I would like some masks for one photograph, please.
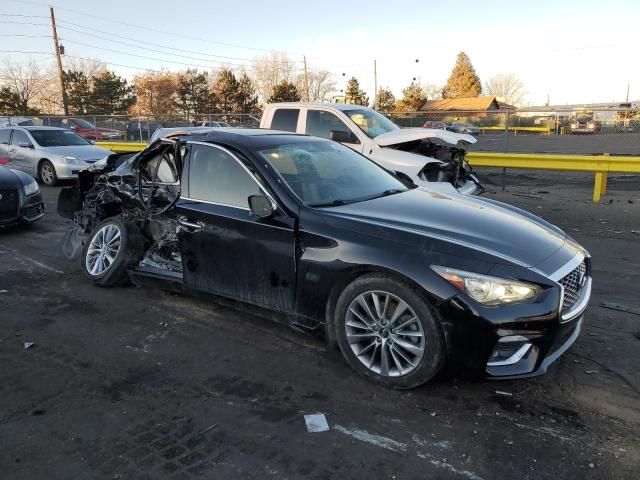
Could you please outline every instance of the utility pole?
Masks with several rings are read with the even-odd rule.
[[[304,75],[305,83],[306,101],[308,102],[310,101],[309,88],[308,74],[307,67],[306,55],[302,58],[304,58]]]
[[[62,64],[60,50],[60,46],[58,38],[53,7],[50,7],[50,15],[52,30],[54,45],[54,49],[56,57],[60,84],[62,96],[63,108],[65,116],[69,114],[66,91],[64,81],[64,77]]]
[[[375,58],[374,60],[374,107],[373,105],[374,110],[377,110],[378,104],[378,97],[377,76],[377,62]]]
[[[625,102],[629,102],[630,83],[627,84],[626,98]]]

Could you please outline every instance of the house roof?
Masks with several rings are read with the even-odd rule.
[[[479,97],[459,98],[432,100],[425,103],[421,110],[426,111],[435,111],[439,110],[444,111],[478,111],[495,110],[499,109],[499,105],[494,96],[486,96],[484,97]]]

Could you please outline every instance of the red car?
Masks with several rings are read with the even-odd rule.
[[[439,129],[443,130],[447,130],[447,127],[445,123],[440,121],[427,121],[423,124],[423,128]]]
[[[103,141],[108,140],[117,140],[121,138],[121,134],[119,130],[96,127],[93,123],[81,118],[51,117],[44,119],[43,125],[70,129],[82,137],[89,140]]]

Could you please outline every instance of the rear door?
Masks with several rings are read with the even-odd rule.
[[[253,174],[237,156],[224,148],[208,144],[193,143],[188,146],[188,156],[183,174],[183,195],[177,204],[179,238],[182,254],[184,283],[189,287],[236,299],[283,312],[292,312],[294,303],[295,283],[294,219],[285,215],[280,209],[270,218],[257,218],[249,211],[248,196],[266,193],[264,188]]]
[[[35,156],[34,144],[27,134],[23,130],[14,129],[9,148],[9,155],[12,168],[15,168],[31,174],[33,171],[34,156]]]

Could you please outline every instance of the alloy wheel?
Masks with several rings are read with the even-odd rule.
[[[48,163],[44,163],[41,167],[41,178],[43,182],[47,185],[51,185],[53,183],[55,176],[55,172],[53,171],[53,167]]]
[[[409,374],[419,366],[425,352],[426,344],[425,334],[420,321],[412,308],[398,296],[382,291],[367,291],[357,296],[349,306],[345,320],[346,337],[352,352],[365,367],[378,374],[387,377],[397,377]]]
[[[112,265],[120,249],[121,243],[121,232],[119,226],[112,224],[107,224],[102,227],[93,237],[88,248],[85,260],[85,266],[88,273],[93,276],[97,276],[107,271]]]

